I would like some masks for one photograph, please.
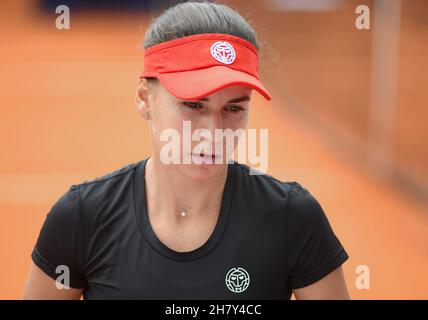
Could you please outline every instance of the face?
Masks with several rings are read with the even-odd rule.
[[[252,89],[242,86],[234,86],[225,88],[199,100],[182,100],[174,96],[165,89],[160,82],[149,84],[144,78],[139,90],[139,98],[144,101],[144,107],[140,107],[140,113],[149,112],[154,151],[153,159],[165,164],[165,156],[179,155],[174,158],[176,163],[166,164],[189,178],[202,180],[214,177],[223,172],[239,140],[239,135],[246,127],[248,119],[251,94]]]

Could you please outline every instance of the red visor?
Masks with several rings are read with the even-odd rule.
[[[256,90],[268,100],[272,98],[259,79],[258,72],[258,52],[256,47],[251,43],[239,37],[225,34],[198,34],[164,42],[146,49],[144,56],[144,70],[139,78],[154,77],[158,79],[170,93],[183,100],[196,100],[206,97],[214,92],[229,86],[236,85],[246,86]]]

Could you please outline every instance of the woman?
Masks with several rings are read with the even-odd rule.
[[[46,219],[32,254],[33,263],[26,285],[24,296],[30,299],[49,298],[70,299],[109,299],[290,299],[293,291],[297,299],[349,299],[341,267],[348,255],[335,235],[319,203],[306,189],[296,182],[282,182],[266,174],[252,174],[248,166],[229,160],[231,152],[224,141],[205,134],[199,138],[212,149],[197,149],[193,140],[185,147],[183,123],[191,123],[192,134],[200,129],[212,134],[218,129],[237,131],[246,128],[253,88],[270,101],[270,96],[257,76],[259,44],[255,32],[239,14],[227,6],[213,3],[188,2],[171,7],[152,23],[145,37],[145,66],[137,92],[138,109],[144,119],[150,122],[154,151],[151,157],[126,166],[104,176],[72,186],[53,206]],[[178,133],[178,145],[166,152],[165,132]],[[69,284],[69,289],[57,289],[58,283]],[[171,151],[186,150],[170,159]]]

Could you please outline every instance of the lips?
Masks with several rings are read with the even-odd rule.
[[[204,162],[208,162],[206,161],[213,163],[215,162],[216,158],[223,158],[219,155],[211,154],[200,153],[200,154],[191,153],[192,157],[198,158]]]
[[[217,156],[212,154],[208,154],[200,153],[199,156],[204,157],[213,157],[214,158],[219,156]]]
[[[196,154],[192,153],[192,155],[194,155],[202,157],[210,157],[214,158],[218,157],[217,158],[221,157],[221,155],[211,154],[206,154],[202,152],[200,154]]]

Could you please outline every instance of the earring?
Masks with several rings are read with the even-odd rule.
[[[151,116],[149,111],[145,111],[143,115],[144,119],[149,120],[151,119]]]
[[[151,118],[150,112],[148,111],[147,111],[143,113],[143,118],[147,120],[150,120]],[[142,108],[146,107],[145,106],[145,105],[144,101],[140,101],[139,103],[139,107]]]

